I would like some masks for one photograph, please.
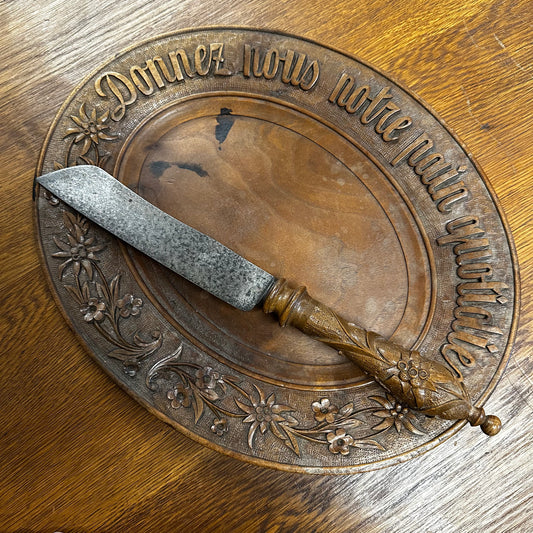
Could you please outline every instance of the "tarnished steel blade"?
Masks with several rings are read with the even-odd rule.
[[[76,166],[59,170],[37,178],[38,183],[86,217],[129,244],[218,298],[239,309],[247,311],[259,304],[275,281],[273,276],[245,259],[217,241],[170,216],[142,198],[99,167],[93,166]]]

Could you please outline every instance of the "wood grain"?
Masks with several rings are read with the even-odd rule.
[[[0,204],[0,288],[2,296],[0,378],[0,528],[1,532],[230,531],[446,531],[531,531],[533,482],[530,414],[533,407],[531,349],[533,345],[533,217],[531,207],[530,101],[532,86],[531,10],[526,1],[492,0],[461,3],[449,1],[396,3],[304,0],[300,2],[187,0],[180,2],[109,1],[69,3],[64,0],[27,1],[0,1],[0,92]],[[64,320],[45,282],[33,231],[32,180],[42,142],[57,110],[79,81],[116,52],[153,36],[187,27],[224,24],[258,26],[291,32],[339,48],[375,65],[423,98],[454,130],[480,164],[499,197],[514,236],[521,268],[522,302],[521,321],[509,367],[486,408],[500,415],[505,425],[501,433],[491,439],[467,428],[429,453],[403,465],[356,476],[322,477],[283,473],[241,463],[200,446],[159,421],[113,384],[92,361]]]

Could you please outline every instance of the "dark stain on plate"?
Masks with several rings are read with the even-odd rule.
[[[215,128],[215,136],[220,145],[225,141],[234,123],[235,117],[231,114],[233,110],[225,107],[220,109],[220,113],[216,118],[217,124]],[[221,149],[221,146],[218,147]]]
[[[155,178],[160,178],[165,171],[169,168],[171,167],[171,163],[170,163],[166,161],[154,161],[150,163],[150,171]]]
[[[189,170],[196,173],[199,177],[204,177],[208,176],[208,172],[202,168],[203,167],[199,164],[191,163],[175,163],[174,165],[181,169],[188,170]]]
[[[191,171],[195,173],[200,177],[204,177],[208,176],[208,172],[199,164],[193,163],[180,163],[176,162],[172,163],[165,161],[154,161],[150,163],[150,171],[155,178],[158,179],[162,176],[164,172],[172,166],[175,166],[181,169],[187,170]]]

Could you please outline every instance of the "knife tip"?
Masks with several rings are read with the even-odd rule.
[[[56,186],[60,181],[75,181],[81,179],[98,176],[101,180],[104,177],[111,177],[108,173],[99,167],[91,165],[78,165],[76,166],[68,167],[53,171],[43,175],[36,177],[36,182],[41,186],[53,193],[57,193]]]

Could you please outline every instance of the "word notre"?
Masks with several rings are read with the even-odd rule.
[[[372,88],[368,85],[356,86],[354,77],[343,72],[327,101],[336,104],[350,114],[360,113],[359,120],[364,125],[376,121],[374,129],[386,142],[395,141],[399,138],[399,133],[412,125],[412,118],[401,114],[401,108],[390,100],[393,98],[389,87],[382,88],[377,94],[372,94]]]

